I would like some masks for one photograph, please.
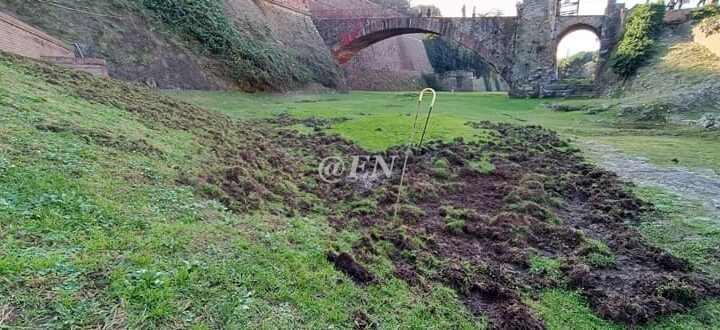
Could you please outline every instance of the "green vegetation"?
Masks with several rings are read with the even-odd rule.
[[[559,259],[546,258],[538,254],[535,254],[530,257],[529,262],[529,273],[542,276],[549,278],[549,279],[560,280],[562,276],[560,269],[563,260]]]
[[[646,158],[657,165],[678,165],[671,160],[678,159],[679,165],[693,169],[711,169],[720,174],[720,151],[716,146],[718,133],[695,128],[679,128],[666,124],[647,126],[639,125],[618,117],[615,110],[595,112],[589,111],[558,112],[547,110],[541,106],[542,100],[509,99],[505,94],[487,93],[444,93],[440,92],[426,140],[439,140],[450,141],[457,136],[469,141],[490,141],[494,138],[487,132],[464,125],[469,121],[481,121],[508,122],[521,125],[536,124],[559,132],[563,137],[580,142],[595,141],[615,148],[632,156]],[[168,92],[177,98],[216,109],[238,118],[273,118],[281,114],[289,114],[298,118],[344,118],[348,120],[330,126],[325,132],[338,134],[371,151],[380,151],[395,145],[405,145],[410,138],[411,116],[416,109],[417,97],[416,93],[382,93],[354,92],[344,96],[328,95],[254,95],[232,92],[185,92]],[[615,100],[600,100],[597,107],[615,103]],[[587,100],[564,102],[569,105],[587,104]]]
[[[633,75],[651,56],[655,50],[656,40],[660,34],[664,25],[665,7],[664,3],[649,3],[635,6],[628,16],[624,34],[616,52],[611,61],[611,66],[614,72],[625,77]]]
[[[695,9],[691,14],[692,19],[701,20],[699,24],[701,31],[707,36],[720,32],[720,5],[710,5]]]
[[[709,212],[701,201],[697,201],[684,199],[677,195],[654,188],[635,188],[635,192],[643,199],[653,203],[656,207],[656,211],[637,227],[641,233],[651,241],[676,255],[688,260],[693,267],[699,271],[720,277],[720,261],[715,257],[718,249],[717,243],[720,238],[720,216],[716,213]]]
[[[491,161],[489,155],[483,155],[483,158],[469,161],[468,164],[468,168],[479,173],[487,174],[492,173],[495,169],[495,167]]]
[[[219,0],[178,0],[174,1],[154,0],[139,0],[169,26],[179,32],[197,40],[202,48],[220,61],[224,72],[248,90],[275,90],[279,86],[298,87],[310,81],[316,81],[331,86],[332,68],[328,68],[322,73],[323,65],[312,69],[306,64],[321,60],[317,58],[309,58],[303,64],[298,60],[298,56],[270,41],[263,41],[262,34],[248,35],[237,32],[223,11],[223,3]],[[267,27],[258,26],[248,30],[265,31]]]
[[[190,328],[353,328],[355,312],[368,313],[369,322],[395,328],[406,326],[413,328],[482,328],[483,321],[471,317],[452,289],[434,284],[428,290],[413,288],[393,275],[394,265],[387,257],[376,257],[367,264],[381,281],[369,288],[360,288],[326,261],[325,252],[335,248],[347,250],[360,239],[355,233],[334,230],[323,216],[306,217],[235,213],[185,183],[184,174],[201,172],[214,158],[205,134],[221,134],[223,139],[235,142],[239,133],[251,140],[254,133],[247,126],[244,131],[220,130],[220,126],[235,127],[236,122],[215,112],[197,109],[150,93],[73,73],[61,73],[45,67],[42,78],[30,73],[35,68],[1,55],[0,64],[0,226],[0,319],[13,326],[32,328],[156,328],[165,327]],[[93,93],[85,93],[87,84],[93,85]],[[243,148],[231,142],[229,148]]]
[[[698,8],[694,8],[691,12],[690,17],[696,20],[703,20],[703,19],[720,15],[720,5],[707,5]]]
[[[595,315],[589,307],[582,296],[576,292],[557,289],[543,291],[538,300],[526,299],[525,302],[532,307],[538,315],[547,325],[549,329],[621,329],[623,328]]]
[[[625,329],[623,327],[603,319],[593,314],[582,295],[578,292],[559,289],[553,289],[542,292],[538,300],[526,299],[525,302],[530,305],[543,321],[545,321],[549,329]],[[720,301],[706,301],[687,314],[682,314],[666,317],[642,327],[642,329],[654,330],[687,329],[714,329],[720,322]]]
[[[610,248],[606,244],[601,241],[595,239],[587,238],[585,240],[586,244],[585,253],[585,261],[590,265],[597,267],[607,267],[611,265],[615,262],[615,258]]]
[[[594,66],[588,69],[588,65],[592,63],[597,63],[599,54],[597,51],[583,51],[562,59],[558,64],[558,74],[561,79],[587,79],[591,80],[594,79]]]

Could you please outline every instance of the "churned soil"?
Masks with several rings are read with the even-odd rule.
[[[334,226],[372,232],[353,249],[357,258],[378,253],[373,244],[388,240],[395,247],[390,256],[396,267],[395,275],[411,285],[422,287],[431,282],[442,282],[455,288],[473,314],[490,317],[493,327],[501,329],[543,329],[544,325],[523,302],[523,297],[531,296],[543,288],[567,287],[579,290],[587,299],[592,309],[603,317],[630,325],[638,325],[660,316],[685,311],[703,299],[720,295],[720,283],[714,279],[691,272],[687,263],[649,244],[631,225],[654,207],[636,198],[614,174],[585,163],[579,154],[552,132],[536,127],[519,127],[503,124],[467,123],[476,127],[493,131],[495,139],[489,143],[469,143],[459,140],[449,143],[434,142],[413,153],[407,171],[407,185],[399,217],[393,220],[398,180],[394,178],[371,189],[363,190],[351,179],[325,188],[325,196],[341,201],[375,200],[378,204],[374,210],[341,210],[331,216]],[[556,260],[559,266],[555,269],[535,269],[532,260]],[[495,168],[491,171],[476,170],[471,163],[487,159]],[[387,154],[401,154],[403,150],[395,149]]]

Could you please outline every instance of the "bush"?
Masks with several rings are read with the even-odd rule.
[[[629,15],[625,32],[618,48],[611,61],[611,67],[615,73],[625,77],[632,75],[649,59],[653,52],[655,47],[655,41],[660,34],[664,25],[665,6],[656,2],[655,4],[647,4],[637,5]]]
[[[691,13],[690,17],[696,20],[701,20],[699,26],[701,31],[707,36],[720,32],[720,6],[716,5],[710,5],[695,9]]]
[[[298,57],[270,42],[265,42],[259,37],[237,33],[223,11],[223,3],[219,0],[138,0],[175,31],[188,36],[198,41],[204,52],[216,58],[222,66],[224,73],[238,82],[244,89],[253,90],[276,90],[280,86],[299,86],[317,78],[304,62],[315,60],[299,61]],[[261,31],[267,31],[267,27],[254,27],[250,30]]]
[[[597,51],[583,51],[562,59],[558,64],[559,77],[564,78],[572,78],[576,79],[593,78],[593,72],[587,72],[586,66],[590,63],[597,63],[599,54]]]
[[[709,5],[698,8],[691,10],[690,18],[697,20],[701,20],[706,18],[720,15],[720,6],[716,5]]]

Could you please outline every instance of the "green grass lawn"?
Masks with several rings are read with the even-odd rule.
[[[429,129],[429,138],[449,140],[456,137],[474,139],[479,132],[463,124],[469,121],[480,121],[507,122],[522,125],[539,125],[557,131],[567,138],[585,141],[591,140],[606,144],[630,155],[646,158],[658,165],[674,165],[673,159],[679,160],[681,165],[692,169],[705,168],[720,172],[720,149],[717,145],[719,134],[696,129],[669,127],[638,128],[632,123],[620,121],[616,113],[612,111],[595,114],[580,112],[554,112],[541,107],[542,102],[553,102],[534,99],[509,99],[505,94],[453,93],[440,93]],[[174,97],[215,109],[239,118],[265,118],[287,113],[299,118],[347,118],[351,120],[331,126],[328,131],[339,134],[372,151],[383,150],[389,146],[408,143],[412,121],[410,115],[417,110],[416,93],[393,93],[355,92],[345,95],[254,95],[232,92],[210,92],[184,91],[180,92],[167,92]],[[425,104],[421,111],[428,111]]]

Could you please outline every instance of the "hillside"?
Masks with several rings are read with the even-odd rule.
[[[0,1],[0,10],[35,26],[68,43],[77,43],[86,56],[107,59],[111,77],[147,86],[168,89],[232,89],[280,91],[334,86],[338,79],[337,66],[317,33],[309,16],[264,1],[242,0],[214,0],[170,2],[131,0],[26,1],[18,0]],[[177,17],[165,15],[177,12],[166,4],[187,6],[184,14]],[[219,47],[214,43],[223,39],[224,46]]]
[[[703,22],[691,21],[686,23],[666,27],[659,41],[653,56],[636,74],[624,81],[620,81],[608,88],[611,98],[608,102],[617,105],[622,116],[647,121],[666,121],[687,125],[700,125],[698,121],[703,115],[720,116],[720,96],[717,92],[720,88],[720,55],[717,51],[720,41],[713,33],[707,35],[699,29]]]
[[[628,222],[638,222],[653,208],[629,192],[616,176],[585,163],[579,153],[552,132],[539,128],[471,121],[462,128],[471,132],[473,139],[429,143],[409,161],[407,192],[394,220],[398,174],[388,178],[359,177],[330,182],[318,177],[318,164],[327,156],[347,157],[369,153],[340,137],[311,131],[344,119],[295,118],[287,115],[241,121],[211,110],[176,101],[133,86],[0,54],[0,317],[0,326],[40,328],[81,327],[134,328],[232,327],[307,328],[349,327],[470,328],[540,329],[554,316],[552,298],[577,306],[576,315],[595,326],[609,327],[644,324],[663,316],[689,311],[703,300],[720,296],[720,284],[714,278],[691,272],[689,264],[648,243]],[[383,154],[396,156],[403,151],[393,146]],[[396,95],[401,102],[412,102],[414,95]]]

